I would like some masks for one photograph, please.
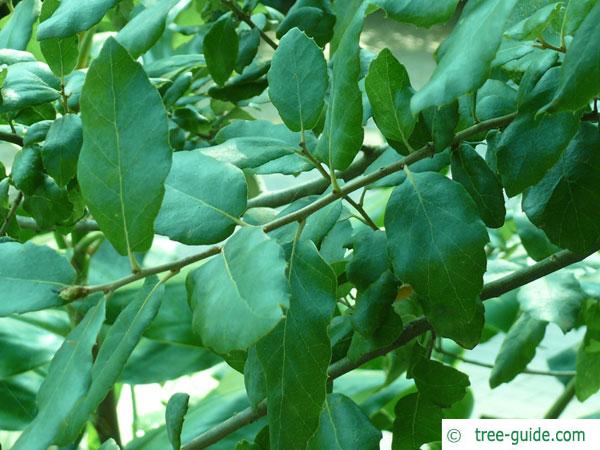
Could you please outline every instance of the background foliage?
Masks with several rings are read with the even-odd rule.
[[[558,417],[574,396],[582,402],[600,390],[600,280],[597,274],[600,233],[600,145],[597,98],[600,88],[600,3],[593,0],[546,1],[504,0],[299,0],[292,4],[283,1],[229,0],[9,0],[0,3],[0,139],[15,145],[9,164],[0,168],[0,429],[14,431],[14,450],[60,448],[195,449],[379,449],[382,432],[391,433],[393,450],[439,447],[441,418],[469,417],[475,401],[468,376],[455,367],[465,361],[462,352],[503,333],[503,340],[488,380],[492,389],[525,373],[559,378],[565,389],[545,417]],[[434,53],[437,64],[429,81],[417,90],[393,47],[374,54],[360,46],[366,16],[382,11],[391,20],[422,27],[448,23],[452,31]],[[210,368],[217,387],[201,399],[179,392],[169,399],[160,427],[152,429],[135,416],[136,440],[122,442],[116,405],[126,386],[165,382]],[[550,371],[528,368],[548,328],[580,337],[550,363]],[[265,182],[287,175],[285,189],[268,190]],[[281,120],[260,119],[273,107]]]

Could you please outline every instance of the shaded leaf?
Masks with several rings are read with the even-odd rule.
[[[441,424],[443,416],[443,412],[441,408],[427,400],[419,393],[414,393],[400,399],[395,407],[395,417],[393,429],[393,433],[392,450],[412,450],[420,448],[423,444],[441,440]]]
[[[224,85],[234,70],[236,65],[238,53],[239,40],[236,31],[236,25],[232,18],[228,16],[224,16],[214,23],[204,38],[203,43],[203,51],[208,69],[215,82],[220,85]]]
[[[42,159],[47,172],[61,186],[65,186],[76,174],[79,155],[83,141],[82,127],[81,120],[77,114],[66,114],[53,122],[48,131],[42,150]]]
[[[547,322],[536,319],[524,312],[512,326],[506,336],[498,353],[491,373],[489,382],[492,389],[503,383],[509,382],[525,369],[534,356],[538,345],[544,337]]]
[[[171,445],[174,450],[179,450],[181,447],[181,434],[186,413],[187,413],[189,400],[189,395],[184,393],[177,393],[172,395],[167,404],[165,416],[167,432]]]
[[[421,397],[441,407],[446,408],[459,401],[464,397],[470,384],[469,377],[465,374],[450,366],[445,365],[437,361],[426,359],[422,359],[412,368],[412,374]]]
[[[438,50],[438,65],[428,83],[412,97],[411,106],[413,113],[419,112],[431,106],[449,103],[462,95],[475,90],[482,85],[488,76],[490,66],[495,57],[500,44],[505,24],[517,0],[478,0],[468,2],[457,25]],[[468,47],[469,52],[463,51]]]

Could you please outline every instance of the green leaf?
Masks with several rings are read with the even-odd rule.
[[[341,394],[329,394],[324,408],[320,416],[319,427],[306,446],[308,450],[342,450],[350,448],[359,448],[365,450],[374,450],[379,449],[379,442],[381,438],[381,432],[375,428],[361,409],[349,398]]]
[[[165,196],[156,223],[156,233],[186,244],[210,244],[220,242],[231,234],[246,208],[247,190],[245,178],[243,172],[232,165],[218,161],[197,151],[175,152],[173,159],[173,165],[165,183]],[[227,190],[220,190],[218,186],[226,186]]]
[[[560,2],[549,4],[539,9],[535,13],[512,26],[505,32],[505,36],[517,40],[532,39],[541,35],[544,30],[559,14],[564,7],[564,3]]]
[[[170,169],[172,153],[169,147],[167,117],[159,94],[151,84],[141,66],[132,59],[124,48],[114,38],[109,38],[88,71],[82,93],[81,102],[84,144],[78,161],[78,178],[82,193],[91,212],[108,239],[121,254],[147,250],[151,245],[154,233],[153,225],[162,201],[164,190],[164,182]]]
[[[0,360],[0,381],[15,376],[44,365],[50,361],[62,343],[62,337],[43,328],[34,323],[27,323],[28,317],[15,316],[0,319],[0,345],[4,351]]]
[[[236,24],[230,16],[225,16],[213,24],[203,40],[203,52],[206,59],[206,63],[211,76],[217,84],[224,85],[234,70],[236,65],[238,53],[239,41],[236,31]]]
[[[491,387],[494,388],[513,379],[526,368],[529,362],[533,359],[537,347],[544,337],[547,322],[536,319],[524,312],[511,327],[504,340],[497,356],[491,373],[489,382]]]
[[[39,41],[51,38],[64,38],[89,29],[100,21],[109,9],[116,5],[119,0],[87,0],[83,9],[79,0],[61,0],[60,4],[51,17],[41,23],[38,28],[37,37]]]
[[[418,393],[414,393],[400,399],[395,407],[395,417],[393,429],[393,433],[392,450],[410,450],[419,449],[425,443],[437,441],[441,440],[441,425],[443,417],[443,412],[441,408],[424,398],[422,394]]]
[[[324,47],[326,43],[332,40],[334,25],[336,21],[336,17],[331,8],[330,0],[299,0],[295,2],[279,25],[276,35],[279,40],[291,29],[297,27],[307,35],[315,40],[320,47]]]
[[[0,303],[0,316],[39,310],[61,305],[63,303],[58,294],[61,289],[66,287],[75,280],[75,272],[67,260],[50,248],[29,243],[5,242],[0,245],[0,288],[3,294]],[[22,294],[27,291],[27,295]]]
[[[81,120],[77,114],[66,114],[53,122],[46,135],[44,144],[42,148],[42,159],[47,172],[61,186],[65,186],[71,179],[75,177],[77,169],[77,163],[83,140]]]
[[[286,265],[282,249],[277,243],[266,236],[259,228],[243,228],[227,241],[221,254],[217,256],[189,274],[187,281],[189,299],[193,310],[193,327],[202,340],[204,346],[220,354],[226,354],[236,350],[245,350],[271,331],[283,317],[283,310],[289,306],[289,290],[285,274]]]
[[[101,299],[96,306],[90,309],[76,328],[69,334],[51,362],[47,375],[38,392],[38,413],[33,421],[28,426],[12,448],[16,450],[37,450],[43,448],[47,448],[50,444],[55,443],[60,427],[67,418],[77,401],[86,395],[91,381],[92,357],[92,350],[105,317],[105,300]]]
[[[572,35],[579,27],[591,9],[595,4],[597,0],[583,0],[571,1],[568,2],[563,20],[563,32],[568,35]]]
[[[357,233],[353,240],[353,255],[347,266],[347,271],[348,279],[360,290],[366,289],[370,285],[378,280],[383,273],[391,266],[387,252],[387,242],[385,232],[377,230],[375,231],[365,228]]]
[[[588,123],[582,123],[578,133],[561,156],[559,161],[539,182],[525,193],[523,200],[523,209],[531,221],[545,232],[553,243],[577,252],[585,252],[594,246],[600,240],[600,211],[595,206],[600,199],[600,135],[596,126]]]
[[[163,34],[168,13],[178,0],[159,0],[139,13],[122,28],[116,36],[116,40],[127,49],[132,57],[136,58],[143,54],[155,44]]]
[[[0,90],[2,101],[0,108],[0,113],[17,112],[26,108],[50,102],[59,98],[60,82],[52,73],[46,64],[38,62],[21,62],[10,65],[5,79]]]
[[[73,210],[73,206],[70,201],[67,190],[57,185],[52,178],[45,175],[41,183],[34,192],[26,196],[23,202],[23,209],[31,215],[41,229],[50,229],[55,226],[64,222],[70,217]]]
[[[26,50],[32,35],[33,27],[40,13],[42,5],[40,0],[23,0],[16,5],[9,19],[0,32],[0,48],[5,49]]]
[[[474,201],[477,206],[480,216],[487,226],[493,228],[498,228],[503,225],[506,212],[504,204],[504,198],[501,184],[497,176],[489,167],[483,158],[479,156],[475,150],[468,144],[462,144],[459,149],[452,152],[452,162],[451,169],[453,179],[463,185]]]
[[[585,312],[585,322],[587,326],[586,334],[577,352],[576,361],[576,367],[575,388],[577,399],[582,402],[600,390],[600,328],[598,325],[600,322],[600,302],[592,301]]]
[[[577,130],[580,120],[571,113],[566,112],[548,115],[544,115],[536,120],[535,113],[526,113],[516,118],[507,128],[501,136],[497,151],[497,164],[507,195],[512,197],[522,192],[527,188],[539,182],[549,169],[555,164]]]
[[[454,131],[458,124],[460,116],[459,115],[459,102],[456,101],[439,107],[434,107],[429,110],[424,112],[425,117],[429,116],[429,120],[434,148],[436,152],[440,152],[451,145],[454,139],[455,134]]]
[[[79,39],[77,35],[73,35],[65,38],[51,38],[40,42],[40,48],[50,68],[55,75],[62,79],[73,71],[77,65],[79,54]],[[40,22],[44,21],[52,15],[60,5],[60,0],[45,0],[43,3],[40,18]]]
[[[429,3],[418,0],[375,0],[375,5],[380,6],[385,12],[387,16],[399,22],[409,23],[423,27],[429,27],[434,24],[446,22],[451,19],[454,13],[459,0],[439,0]]]
[[[390,314],[394,314],[391,309],[392,304],[396,298],[397,290],[397,283],[392,274],[386,270],[380,277],[365,290],[358,295],[356,303],[351,319],[354,328],[365,337],[372,337],[375,333],[384,323]]]
[[[165,415],[165,417],[167,432],[173,450],[179,450],[181,447],[181,434],[186,413],[187,413],[189,400],[189,395],[184,393],[177,393],[172,395],[167,404]]]
[[[475,90],[481,86],[488,77],[491,64],[495,57],[500,44],[505,24],[517,0],[479,0],[467,2],[460,19],[451,34],[438,50],[439,62],[429,82],[412,97],[411,108],[414,114],[431,106],[450,103],[462,95]],[[470,49],[467,53],[464,48]]]
[[[71,412],[68,419],[65,423],[60,436],[59,443],[65,445],[77,438],[90,415],[102,401],[118,379],[129,357],[140,340],[143,333],[155,317],[161,304],[164,292],[164,285],[155,276],[146,278],[144,285],[139,291],[137,297],[121,313],[110,329],[100,346],[91,371],[91,382],[85,396],[79,400]]]
[[[291,288],[290,306],[285,319],[267,336],[259,341],[256,346],[258,357],[264,370],[267,390],[267,404],[269,416],[270,449],[294,449],[298,442],[307,442],[317,429],[327,390],[327,371],[331,356],[331,352],[328,328],[335,306],[336,277],[333,271],[320,256],[313,243],[309,241],[299,241],[293,251],[289,276]]]
[[[36,402],[36,394],[44,377],[32,371],[17,376],[0,380],[0,404],[6,405],[10,405],[18,402],[19,408],[4,408],[0,409],[0,429],[8,431],[19,431],[25,428],[34,418],[37,411]]]
[[[270,69],[268,73],[269,93],[272,102],[277,109],[284,123],[293,131],[300,131],[309,130],[315,127],[321,115],[328,79],[326,63],[322,51],[313,40],[309,38],[296,27],[285,34],[273,56]]]
[[[483,286],[483,274],[487,265],[484,247],[488,240],[487,232],[477,213],[475,205],[462,186],[437,173],[408,173],[405,181],[392,193],[386,210],[385,221],[389,249],[395,272],[399,279],[412,285],[420,297],[425,313],[438,333],[443,336],[452,338],[464,346],[472,347],[478,342],[483,324],[483,307],[478,295]]]
[[[360,2],[360,6],[355,10],[347,9],[352,15],[347,27],[340,38],[333,62],[333,68],[330,83],[330,93],[323,132],[319,140],[315,153],[323,161],[328,163],[331,169],[344,169],[348,167],[360,149],[363,141],[364,133],[362,125],[363,118],[362,95],[358,84],[360,77],[360,53],[359,40],[363,25],[367,2]]]
[[[513,216],[513,217],[519,237],[523,246],[526,250],[529,256],[534,260],[539,261],[553,254],[560,250],[561,248],[551,243],[547,236],[543,231],[532,224],[524,213],[521,212]]]
[[[575,326],[583,302],[587,297],[576,278],[570,272],[560,271],[538,279],[522,287],[517,294],[522,310],[528,313],[532,318],[557,324],[565,334]]]
[[[600,20],[600,3],[596,3],[590,11],[575,34],[566,54],[561,70],[560,84],[548,109],[554,111],[560,111],[567,110],[574,111],[588,104],[592,98],[600,92],[600,67],[598,63],[600,56],[600,47],[594,44],[600,40],[600,27],[597,26]]]
[[[414,377],[416,385],[422,398],[427,400],[441,407],[446,408],[459,401],[464,397],[470,384],[469,377],[465,374],[450,366],[445,365],[437,361],[426,359],[421,359],[412,370],[412,376]]]
[[[386,48],[380,52],[376,59],[372,62],[365,80],[365,87],[373,112],[373,117],[377,126],[388,142],[397,141],[406,146],[416,124],[417,118],[413,116],[410,110],[410,100],[413,94],[407,71],[404,67],[393,55],[390,50]]]
[[[10,176],[16,188],[26,194],[32,194],[43,181],[43,167],[40,149],[36,146],[32,147],[25,147],[15,155]]]

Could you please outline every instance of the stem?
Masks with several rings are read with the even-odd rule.
[[[561,416],[561,415],[569,404],[573,399],[575,395],[575,378],[572,378],[566,386],[564,390],[551,407],[545,415],[543,419],[556,419]]]
[[[94,425],[98,433],[101,443],[111,438],[114,439],[117,444],[121,447],[121,440],[116,407],[117,407],[117,401],[113,387],[109,392],[104,400],[99,404],[96,414]]]
[[[450,352],[446,351],[438,345],[435,349],[437,353],[451,357],[465,363],[481,367],[492,369],[494,368],[494,364],[486,363],[479,361],[463,357],[460,355]],[[563,371],[541,370],[525,368],[521,373],[533,375],[547,376],[558,377],[571,377],[575,376],[576,372],[574,371]]]
[[[132,407],[132,435],[135,440],[139,429],[139,420],[137,408],[137,401],[135,391],[135,385],[131,384],[130,387]]]
[[[266,233],[282,227],[290,223],[302,221],[312,214],[348,194],[354,191],[369,185],[378,180],[407,166],[432,155],[434,151],[432,146],[428,144],[415,152],[407,156],[402,160],[380,169],[370,174],[354,179],[342,187],[339,192],[333,192],[298,210],[265,224],[262,229]],[[177,271],[186,266],[219,253],[223,247],[215,246],[198,254],[170,263],[146,269],[141,269],[135,273],[109,284],[90,286],[73,286],[63,289],[61,296],[63,300],[70,301],[84,297],[94,292],[111,292],[125,285],[154,274],[169,271]],[[463,139],[491,128],[496,128],[507,125],[517,114],[513,113],[508,115],[482,122],[456,134],[454,141],[459,142]]]
[[[22,147],[24,145],[23,142],[23,138],[20,136],[16,134],[11,133],[3,132],[0,131],[0,140],[3,141],[12,143],[18,145]]]
[[[0,236],[4,236],[6,233],[10,223],[13,218],[16,214],[16,212],[23,198],[23,192],[19,191],[13,203],[4,220],[4,221],[0,227]]]
[[[253,29],[257,29],[262,39],[274,50],[278,49],[278,45],[261,29],[254,23],[249,15],[238,6],[235,0],[222,0],[223,4],[225,4],[233,13],[238,19],[246,23],[249,27]]]
[[[522,269],[484,286],[480,296],[481,300],[487,300],[496,297],[576,262],[580,261],[600,249],[598,244],[594,249],[579,255],[569,251],[561,251],[531,266]],[[363,355],[357,359],[352,361],[345,357],[329,366],[328,373],[330,380],[337,378],[380,356],[384,355],[406,344],[415,338],[432,329],[426,318],[422,317],[411,322],[406,326],[397,340],[389,345]],[[215,443],[246,425],[255,421],[266,414],[266,401],[262,401],[255,410],[248,408],[235,415],[195,438],[189,443],[182,447],[183,450],[196,450],[205,448]],[[558,411],[558,408],[553,408],[550,412]],[[564,393],[562,397],[567,397]]]

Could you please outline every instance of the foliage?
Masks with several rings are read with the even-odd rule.
[[[600,389],[600,279],[595,272],[600,241],[600,142],[597,97],[600,92],[600,3],[592,1],[458,0],[299,0],[294,3],[248,0],[23,0],[1,5],[0,36],[0,138],[13,153],[0,170],[0,429],[19,432],[14,449],[76,448],[84,438],[88,448],[127,449],[291,449],[378,448],[383,432],[392,432],[394,449],[409,450],[441,440],[441,418],[469,416],[473,400],[468,376],[459,370],[460,353],[496,336],[504,340],[489,376],[493,388],[526,372],[549,326],[579,331],[582,338],[566,370],[545,372],[567,383],[566,395],[583,401]],[[126,384],[158,383],[210,369],[219,386],[202,399],[179,392],[168,401],[160,428],[142,423],[143,436],[124,444],[115,425],[114,404]],[[394,48],[383,48],[376,54],[360,45],[363,28],[370,13],[421,28],[443,23],[451,31],[435,53],[437,65],[429,81],[418,90]],[[287,186],[275,191],[265,187],[277,175]],[[377,135],[381,144],[370,145],[364,130]],[[279,117],[267,122],[269,109]]]

